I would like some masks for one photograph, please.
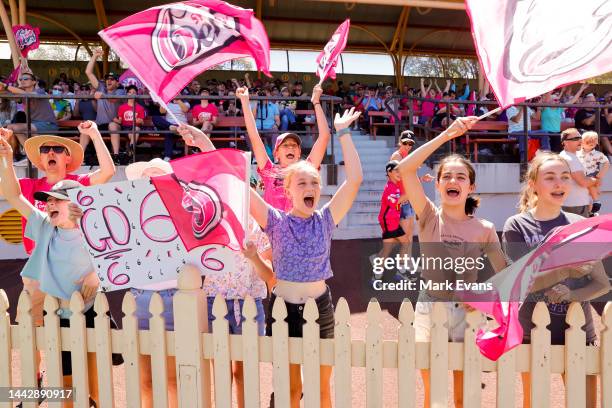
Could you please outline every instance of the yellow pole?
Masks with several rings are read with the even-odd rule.
[[[16,0],[9,0],[9,4],[11,16],[11,20],[12,26],[15,26],[19,24],[18,15],[18,10]]]
[[[21,25],[25,25],[27,20],[26,17],[26,0],[19,0],[19,24]]]
[[[20,61],[20,52],[17,46],[13,33],[11,24],[4,2],[0,1],[0,18],[6,33],[7,39],[9,43],[11,51],[11,55],[13,62],[14,68],[18,68]]]

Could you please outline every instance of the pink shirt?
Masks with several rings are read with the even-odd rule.
[[[118,117],[120,118],[122,127],[123,126],[129,127],[133,126],[133,107],[126,103],[122,105],[118,108]],[[145,115],[145,110],[140,104],[136,104],[135,110],[137,119],[144,119]]]
[[[265,166],[262,170],[258,167],[257,171],[262,180],[264,187],[264,200],[274,208],[287,212],[292,209],[292,203],[285,193],[284,184],[281,167],[274,164],[268,159]]]
[[[434,115],[435,103],[433,102],[427,101],[423,101],[422,104],[422,116],[427,117],[433,117]],[[435,98],[432,99],[441,99],[442,94],[436,94]]]
[[[196,105],[192,110],[192,114],[194,118],[201,122],[210,121],[214,120],[212,119],[218,116],[218,111],[217,107],[213,104],[209,103],[205,108],[200,105]]]
[[[51,191],[52,185],[48,183],[46,177],[42,178],[35,179],[29,178],[23,178],[19,179],[19,182],[23,196],[38,209],[44,212],[46,209],[46,203],[34,199],[34,193],[38,191]],[[32,252],[36,243],[28,238],[23,237],[27,224],[27,220],[22,217],[22,233],[24,248],[29,256]],[[67,174],[65,179],[70,180],[75,180],[85,186],[91,186],[90,175],[88,174],[83,174],[79,175],[71,174]]]

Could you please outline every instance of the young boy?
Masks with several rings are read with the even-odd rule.
[[[99,280],[86,249],[84,238],[78,226],[78,220],[82,215],[82,210],[68,199],[67,190],[81,186],[81,184],[73,180],[63,180],[55,184],[50,191],[37,191],[34,195],[35,200],[47,202],[45,213],[38,209],[23,196],[13,166],[9,164],[13,154],[11,146],[4,138],[0,138],[0,180],[7,201],[24,217],[28,220],[25,236],[35,241],[36,245],[32,254],[21,272],[21,276],[29,278],[28,283],[24,288],[32,297],[32,314],[36,325],[42,324],[44,295],[48,294],[60,299],[60,326],[69,328],[69,301],[74,291],[81,291],[85,304],[86,327],[93,327],[94,319],[93,302],[99,284]],[[98,398],[97,375],[95,353],[88,353],[89,380],[90,394],[94,401]],[[72,372],[70,352],[62,352],[62,364],[65,386],[70,387],[72,383]]]
[[[118,111],[118,115],[112,120],[116,123],[120,125],[122,131],[132,131],[134,120],[134,110],[137,118],[135,120],[137,126],[135,128],[137,133],[140,129],[138,126],[144,124],[145,112],[144,107],[137,103],[135,99],[128,99],[126,103],[119,106]],[[138,134],[128,133],[130,145],[128,149],[128,154],[133,153],[133,146],[138,142]],[[138,90],[136,86],[131,85],[126,88],[127,96],[134,96],[138,95]]]
[[[582,136],[581,150],[576,153],[578,158],[585,168],[586,176],[589,177],[594,177],[600,180],[602,180],[610,166],[609,160],[602,152],[595,149],[598,144],[599,137],[597,133],[593,131],[586,131]],[[600,184],[588,188],[591,197],[593,201],[589,215],[593,216],[601,209],[601,201],[598,200],[600,195]]]

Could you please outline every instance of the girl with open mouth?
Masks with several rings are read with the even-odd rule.
[[[284,180],[284,187],[292,207],[290,211],[281,211],[265,201],[251,188],[251,215],[269,237],[272,248],[272,262],[277,281],[270,299],[266,333],[271,336],[273,327],[272,310],[277,297],[284,300],[288,313],[287,321],[290,337],[302,337],[303,315],[307,298],[314,298],[318,309],[320,333],[320,338],[334,338],[334,310],[330,291],[325,281],[333,276],[330,261],[331,240],[333,230],[349,211],[357,194],[363,177],[359,157],[350,135],[350,126],[361,115],[352,108],[341,116],[337,114],[334,122],[339,138],[346,166],[346,179],[338,189],[330,201],[320,210],[316,209],[320,198],[321,184],[319,172],[313,163],[301,160],[287,168]],[[299,407],[302,388],[300,365],[290,364],[291,407]],[[332,366],[320,366],[321,388],[321,407],[331,407],[330,379]]]
[[[495,226],[491,222],[473,217],[480,200],[471,196],[475,189],[475,170],[469,161],[462,156],[452,155],[445,158],[440,162],[437,173],[435,187],[440,196],[440,206],[435,205],[425,194],[417,171],[427,158],[446,142],[461,136],[477,121],[476,117],[459,118],[438,136],[420,147],[404,158],[398,166],[404,187],[418,220],[420,253],[427,259],[444,259],[449,256],[456,260],[478,259],[487,256],[495,272],[502,270],[507,264],[500,245]],[[448,313],[449,341],[462,342],[467,325],[465,320],[466,312],[472,309],[467,305],[454,300],[454,294],[447,290],[422,289],[416,306],[414,325],[417,342],[430,342],[431,333],[433,302],[444,302]],[[475,267],[464,271],[460,274],[452,270],[441,269],[435,265],[430,268],[424,267],[420,279],[443,286],[458,279],[468,282],[476,282],[479,270]],[[463,406],[463,372],[454,370],[454,398],[456,406]],[[429,370],[421,370],[425,391],[425,406],[430,406],[430,385]]]

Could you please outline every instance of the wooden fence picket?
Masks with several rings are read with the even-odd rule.
[[[107,313],[109,312],[109,306],[107,298],[104,293],[97,293],[94,305],[94,310],[96,314],[95,321],[95,326],[96,362],[98,373],[99,395],[99,407],[114,407],[114,391],[112,361],[112,346],[110,322],[110,318]]]
[[[366,313],[367,317],[366,338],[366,404],[369,408],[382,407],[383,395],[383,343],[381,323],[381,309],[377,300],[373,298],[369,302]]]
[[[49,387],[63,387],[64,383],[62,373],[62,342],[68,343],[69,338],[62,339],[60,330],[60,319],[57,313],[59,307],[59,303],[57,299],[47,294],[44,300],[44,311],[47,313],[44,317],[44,324],[45,346],[44,351],[46,370],[47,383]],[[59,402],[49,402],[49,407],[54,408],[60,408],[62,404]]]
[[[10,316],[8,312],[9,306],[8,298],[4,290],[0,289],[0,387],[12,387],[12,354],[11,327]],[[13,404],[9,401],[0,401],[0,408],[12,408]]]
[[[170,366],[167,355],[168,350],[166,339],[166,326],[163,314],[164,310],[164,301],[159,293],[153,293],[150,301],[149,310],[152,316],[149,320],[149,333],[151,369],[153,396],[153,408],[163,408],[168,407],[168,385],[169,381],[168,376],[168,368],[175,370],[174,364]]]
[[[477,311],[472,311],[466,314],[466,320],[467,326],[465,330],[464,339],[463,389],[464,407],[481,407],[481,356],[476,343],[476,335],[483,320],[481,313]]]
[[[566,321],[569,327],[565,333],[565,385],[566,407],[577,408],[586,407],[586,334],[582,329],[585,323],[585,316],[581,304],[577,302],[573,302],[568,309],[566,317]]]
[[[305,407],[312,408],[320,407],[320,333],[319,326],[316,322],[319,316],[317,305],[313,298],[309,298],[305,305],[303,314],[305,322],[303,329],[303,371],[304,377],[303,381],[304,403]]]
[[[212,323],[214,355],[214,378],[215,400],[216,406],[231,406],[232,396],[231,390],[232,376],[229,342],[229,324],[226,318],[228,311],[226,302],[221,295],[217,294],[214,300],[212,313],[215,319]],[[229,311],[233,315],[234,311]]]
[[[502,355],[497,361],[496,399],[497,403],[497,408],[514,408],[515,406],[516,361],[516,349],[513,349]]]
[[[414,316],[414,311],[411,302],[405,298],[400,308],[398,317],[400,324],[398,331],[398,395],[399,407],[406,408],[414,408],[416,403],[416,374],[415,364],[416,360],[415,341],[415,331],[413,326]]]
[[[284,300],[277,296],[273,306],[272,316],[274,320],[272,327],[273,361],[273,382],[275,407],[290,407],[290,402],[289,362],[289,348],[288,325],[285,320],[288,314]]]
[[[352,374],[352,359],[350,316],[350,312],[348,304],[345,298],[340,298],[337,303],[335,313],[335,318],[336,324],[334,338],[334,375],[335,394],[334,399],[336,408],[350,408],[352,403],[352,384],[351,380]]]
[[[531,406],[544,408],[550,407],[550,381],[551,349],[551,338],[550,331],[546,328],[550,323],[550,316],[546,304],[542,302],[538,302],[533,313],[532,322],[536,325],[531,331],[531,361],[530,365],[531,383]],[[534,385],[537,378],[537,386]]]
[[[70,320],[70,347],[72,363],[72,379],[75,390],[75,395],[74,404],[76,408],[90,408],[89,401],[89,395],[90,389],[88,379],[88,370],[89,366],[87,356],[87,342],[85,317],[83,313],[85,305],[82,297],[79,292],[73,292],[70,302],[70,309],[71,313]]]
[[[600,377],[600,399],[601,408],[612,408],[612,303],[608,302],[605,307],[602,316],[602,323],[603,327],[600,338]]]
[[[21,363],[20,367],[21,371],[21,387],[37,387],[38,361],[38,351],[36,345],[36,335],[32,313],[32,303],[31,298],[27,291],[22,291],[19,297],[17,309],[18,335],[18,343],[20,359]],[[38,404],[35,402],[23,402],[23,408],[35,408]]]
[[[136,302],[134,296],[131,292],[126,292],[123,299],[122,308],[124,315],[122,322],[124,346],[124,354],[123,354],[125,370],[126,392],[126,403],[128,407],[140,407],[141,403],[140,388],[141,388],[140,363],[140,348],[139,339],[138,320],[136,316]]]
[[[431,406],[447,407],[448,403],[448,372],[449,368],[448,357],[448,331],[446,324],[448,320],[446,303],[436,301],[433,305],[433,309],[430,313],[431,324],[430,333],[430,369],[429,373],[430,379],[430,396]]]
[[[244,384],[244,396],[246,408],[260,408],[259,354],[259,342],[258,323],[256,322],[257,310],[255,302],[251,296],[247,296],[243,305],[243,315],[245,319],[242,325],[242,340],[243,362]]]

